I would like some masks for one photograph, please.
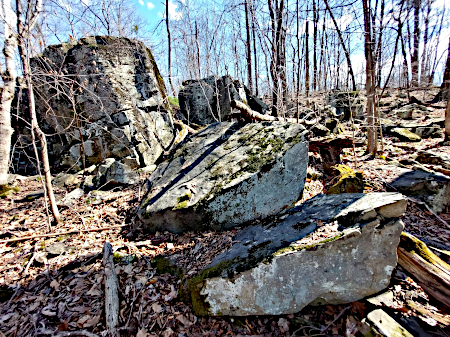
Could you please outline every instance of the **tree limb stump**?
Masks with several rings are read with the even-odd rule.
[[[350,148],[354,146],[359,147],[364,146],[364,141],[359,139],[354,139],[349,136],[334,136],[323,138],[310,140],[309,145],[309,150],[312,151],[319,152],[322,158],[324,171],[328,174],[332,174],[332,167],[340,163],[340,156],[344,148]]]
[[[433,253],[424,243],[412,235],[402,232],[400,243],[397,249],[398,255],[398,263],[415,278],[420,286],[430,295],[438,301],[450,308],[450,266]]]
[[[113,260],[113,251],[112,246],[109,242],[105,242],[103,250],[103,260],[105,279],[105,306],[106,324],[108,335],[110,337],[119,337],[118,327],[119,307],[118,287],[118,283]]]

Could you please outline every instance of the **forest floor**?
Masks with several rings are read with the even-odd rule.
[[[13,195],[0,201],[0,336],[102,336],[105,330],[105,302],[103,281],[102,249],[106,240],[115,248],[115,267],[119,283],[121,336],[325,336],[359,336],[357,326],[371,310],[380,307],[398,321],[422,335],[422,329],[431,336],[450,336],[450,309],[433,300],[400,265],[393,272],[391,282],[387,290],[394,296],[378,305],[363,300],[344,305],[308,306],[296,314],[276,316],[222,317],[196,317],[191,307],[177,298],[181,280],[170,274],[158,274],[152,260],[157,256],[178,255],[178,261],[187,272],[184,277],[191,276],[208,264],[217,254],[230,246],[234,235],[240,228],[222,232],[185,233],[177,235],[166,232],[153,235],[132,233],[130,219],[143,194],[147,176],[142,174],[140,184],[118,190],[109,191],[103,199],[97,203],[85,195],[72,206],[60,209],[64,224],[49,226],[47,213],[43,197],[29,200],[30,193],[43,189],[39,177],[17,177],[14,183],[18,191]],[[409,158],[419,150],[434,148],[450,154],[450,146],[444,146],[441,139],[427,139],[417,143],[402,143],[385,136],[382,154],[374,159],[364,154],[363,147],[342,157],[343,163],[363,173],[366,184],[366,192],[389,190],[389,170],[380,171],[376,168],[393,160],[400,161]],[[441,247],[450,247],[450,228],[443,223],[450,222],[450,213],[448,209],[437,216],[419,204],[410,201],[403,219],[406,231]],[[332,177],[306,180],[302,202],[326,190],[332,183]],[[69,190],[55,188],[57,198],[61,199]],[[310,159],[310,166],[321,172],[321,164]],[[431,114],[443,117],[446,110],[437,108]],[[4,240],[30,237],[13,243]]]

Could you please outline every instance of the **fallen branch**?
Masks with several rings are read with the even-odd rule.
[[[447,227],[447,229],[450,229],[450,224],[449,224],[432,210],[426,203],[419,200],[415,198],[409,197],[407,199],[417,204],[423,205],[427,210],[428,211],[436,217],[441,223]]]
[[[109,337],[118,337],[119,335],[118,329],[119,305],[118,287],[118,283],[113,260],[113,247],[109,242],[105,242],[103,250],[103,260],[105,279],[105,311],[107,332]]]
[[[57,337],[81,336],[92,337],[99,337],[98,335],[90,332],[86,330],[70,331],[64,331],[58,332],[48,329],[41,329],[37,331],[37,335],[49,335]]]
[[[230,103],[231,107],[237,109],[242,113],[248,118],[251,120],[264,121],[278,121],[281,120],[277,117],[276,117],[269,115],[264,115],[255,111],[251,109],[244,103],[239,101],[233,100]]]
[[[39,235],[28,236],[11,239],[0,240],[0,244],[5,243],[15,242],[22,241],[30,239],[33,239],[47,237],[54,237],[64,235],[75,234],[79,234],[85,232],[101,231],[125,227],[129,225],[127,224],[121,224],[123,225],[118,225],[106,227],[96,228],[87,229],[75,230],[58,233],[39,234]]]
[[[433,253],[424,243],[412,235],[402,232],[400,243],[397,249],[398,255],[398,263],[414,277],[422,288],[430,295],[438,301],[450,308],[450,266]]]

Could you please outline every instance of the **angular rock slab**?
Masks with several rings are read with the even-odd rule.
[[[248,124],[243,127],[236,123],[220,123],[214,124],[199,132],[182,145],[167,164],[160,165],[150,178],[151,189],[144,198],[138,211],[139,222],[151,231],[164,230],[178,233],[188,230],[219,229],[230,228],[254,220],[264,218],[290,206],[302,196],[308,160],[308,152],[307,132],[304,127],[298,124],[272,122]]]
[[[215,258],[212,263],[184,284],[183,293],[192,303],[196,315],[231,315],[235,316],[288,314],[297,312],[309,304],[338,304],[355,301],[378,292],[388,285],[393,270],[397,263],[396,249],[404,226],[398,218],[406,212],[407,200],[399,193],[377,193],[363,194],[320,195],[299,206],[284,212],[261,224],[247,227],[233,239],[234,243],[232,247]],[[338,230],[328,237],[320,239],[319,230],[325,223],[332,223]]]
[[[443,212],[450,204],[450,178],[443,174],[437,173],[432,173],[419,170],[412,170],[391,165],[383,165],[375,168],[381,172],[379,173],[387,172],[390,174],[386,175],[386,181],[394,189],[402,194],[416,198],[424,202],[435,212]]]

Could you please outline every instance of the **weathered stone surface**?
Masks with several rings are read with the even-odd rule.
[[[392,114],[393,114],[400,118],[405,119],[411,119],[413,118],[413,114],[423,114],[423,112],[427,112],[427,108],[421,105],[414,103],[403,106],[403,107],[396,109],[392,110]]]
[[[352,169],[346,165],[338,164],[334,168],[337,173],[339,177],[338,181],[325,192],[325,194],[355,193],[362,193],[364,190],[364,181],[363,176],[361,172],[356,172]]]
[[[419,151],[418,155],[416,159],[419,163],[426,164],[440,165],[444,168],[446,169],[450,169],[450,154],[442,153],[440,153],[434,150],[428,150],[424,151]]]
[[[113,158],[107,158],[98,168],[98,172],[93,181],[93,187],[96,188],[101,189],[114,187],[120,185],[130,185],[134,184],[138,182],[140,177],[138,172],[134,171],[127,165],[123,163],[117,161]]]
[[[330,135],[330,130],[325,126],[321,124],[315,124],[311,129],[311,133],[312,133],[314,137],[322,137]]]
[[[184,292],[192,302],[197,315],[255,315],[264,314],[277,315],[297,312],[309,304],[337,304],[355,301],[378,292],[388,285],[392,271],[397,263],[396,249],[404,226],[398,218],[405,213],[407,204],[406,200],[400,193],[372,193],[358,194],[320,195],[299,206],[283,212],[257,225],[249,226],[235,236],[232,247],[215,258],[212,263],[184,284]],[[329,235],[322,236],[318,233],[326,233],[321,228],[330,229]]]
[[[83,38],[74,44],[65,44],[48,47],[42,55],[31,60],[36,86],[36,106],[41,128],[48,134],[48,147],[50,159],[53,170],[68,170],[75,172],[86,166],[100,163],[110,156],[117,159],[129,158],[126,164],[130,165],[130,159],[134,159],[136,165],[142,166],[151,165],[172,142],[174,129],[167,102],[164,84],[150,50],[141,42],[125,38],[95,36]],[[18,136],[27,139],[22,121],[14,121]],[[15,157],[15,166],[27,172],[27,163],[22,167],[20,154]]]
[[[194,123],[200,125],[206,125],[217,122],[226,121],[233,112],[230,103],[233,99],[248,104],[251,109],[264,114],[268,109],[267,105],[260,99],[251,95],[248,89],[240,82],[232,79],[229,75],[220,77],[214,75],[212,76],[198,80],[191,80],[183,82],[183,88],[179,93],[180,112],[189,123]]]
[[[369,313],[366,320],[364,318],[363,323],[369,324],[367,331],[363,331],[365,336],[376,335],[395,337],[413,337],[413,335],[390,316],[385,312],[381,309],[376,309]]]
[[[246,124],[243,128],[237,123],[218,123],[205,128],[186,141],[176,152],[169,162],[160,165],[150,178],[152,188],[142,201],[138,214],[141,223],[150,230],[168,230],[174,232],[190,230],[231,228],[251,220],[261,219],[293,204],[302,195],[308,159],[307,132],[302,125],[280,122]]]
[[[335,117],[342,121],[343,120],[349,120],[352,115],[355,119],[363,116],[364,103],[358,91],[353,92],[349,92],[333,91],[326,97],[327,103],[336,109],[335,115],[330,117]]]
[[[396,127],[398,128],[394,128],[390,131],[391,135],[395,136],[401,140],[402,141],[420,142],[421,141],[421,137],[418,135],[408,130],[409,129],[402,128]]]
[[[58,206],[68,207],[72,207],[78,199],[79,200],[84,194],[84,190],[80,188],[75,188],[75,189],[66,195],[58,202],[57,201]]]
[[[428,204],[433,211],[438,212],[442,212],[450,203],[450,178],[442,174],[436,173],[437,174],[421,171],[413,171],[399,168],[398,173],[403,172],[393,181],[390,184],[393,188],[406,195],[418,198]]]

